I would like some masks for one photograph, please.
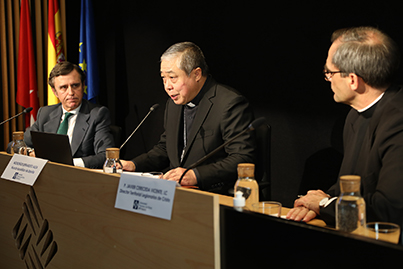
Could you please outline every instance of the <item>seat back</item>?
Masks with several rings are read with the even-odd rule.
[[[262,201],[271,199],[271,126],[267,124],[263,124],[255,129],[256,145],[257,152],[256,156],[255,173],[255,178],[259,185],[259,199]]]
[[[122,143],[122,128],[120,126],[114,125],[110,125],[110,127],[111,133],[114,139],[114,143],[115,147],[120,147]]]
[[[259,186],[259,201],[267,201],[271,199],[271,126],[267,124],[263,124],[254,130],[255,134],[256,149],[255,172],[255,179]],[[234,189],[230,188],[228,191],[228,195],[233,196],[234,194]]]

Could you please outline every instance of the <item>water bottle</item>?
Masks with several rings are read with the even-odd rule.
[[[106,151],[106,160],[103,167],[103,171],[106,173],[122,173],[122,163],[120,162],[119,155],[119,148],[107,148]]]
[[[340,185],[341,193],[337,200],[336,207],[336,229],[341,231],[348,232],[353,232],[359,234],[364,233],[366,224],[366,209],[365,202],[363,198],[360,193],[360,183],[361,179],[360,176],[352,175],[346,175],[340,177]]]
[[[27,146],[24,141],[24,132],[20,131],[15,131],[17,132],[13,132],[13,142],[11,146],[11,154],[16,154],[27,155]]]
[[[249,210],[253,210],[253,204],[259,202],[259,189],[258,184],[254,178],[254,173],[255,165],[251,163],[240,163],[237,168],[238,174],[238,179],[234,187],[234,196],[238,191],[242,192],[242,195],[245,199],[245,207]]]

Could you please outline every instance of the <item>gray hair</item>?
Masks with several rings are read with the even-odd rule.
[[[202,51],[198,46],[191,42],[180,42],[182,43],[177,43],[168,48],[161,56],[161,61],[166,60],[170,60],[178,56],[181,57],[178,63],[178,68],[182,70],[189,76],[192,71],[196,68],[200,67],[202,71],[202,76],[207,76],[209,71],[205,58]]]
[[[346,76],[346,74],[353,73],[360,77],[370,86],[376,88],[381,88],[388,87],[391,83],[395,74],[399,67],[400,61],[400,55],[398,47],[392,39],[380,30],[372,27],[358,27],[354,28],[348,28],[335,31],[332,36],[331,42],[338,40],[342,42],[333,56],[332,63],[343,72],[341,75]]]

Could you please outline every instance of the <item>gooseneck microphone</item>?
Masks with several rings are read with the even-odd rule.
[[[32,111],[33,108],[31,107],[29,107],[23,110],[23,111],[12,117],[0,123],[0,126],[9,121],[23,114],[28,113],[31,111]]]
[[[150,109],[149,111],[143,119],[136,128],[126,140],[120,147],[121,150],[122,148],[134,134],[139,128],[147,118],[150,114],[151,113],[156,110],[159,106],[159,104],[154,104]]]
[[[232,142],[240,136],[247,132],[254,130],[264,123],[265,122],[265,118],[264,117],[260,117],[252,122],[247,128],[239,133],[235,136],[206,155],[194,163],[189,166],[183,173],[180,178],[178,183],[181,184],[182,179],[189,170],[194,168],[201,164],[215,154],[220,150],[227,145]]]

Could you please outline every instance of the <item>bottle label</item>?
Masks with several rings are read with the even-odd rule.
[[[241,191],[243,194],[243,198],[244,196],[245,200],[247,200],[251,194],[252,191],[251,188],[247,188],[239,186],[238,186],[236,190],[237,191]]]

